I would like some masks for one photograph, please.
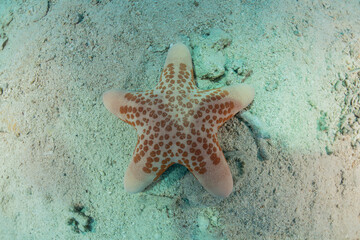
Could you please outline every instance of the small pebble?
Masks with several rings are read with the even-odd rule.
[[[333,154],[333,150],[332,146],[328,146],[330,145],[326,146],[325,150],[326,150],[327,155],[329,155]]]
[[[209,219],[202,215],[199,215],[197,219],[198,224],[200,231],[205,232],[209,225]]]
[[[162,239],[162,237],[161,233],[157,232],[154,234],[154,239]]]
[[[211,219],[211,224],[214,226],[218,226],[218,220],[216,216],[212,216]]]
[[[338,80],[335,84],[334,89],[337,91],[339,91],[342,84],[342,82]]]

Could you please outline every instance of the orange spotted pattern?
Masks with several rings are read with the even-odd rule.
[[[219,127],[236,113],[233,102],[227,98],[229,92],[221,89],[203,90],[196,89],[192,67],[181,63],[177,65],[171,63],[164,68],[159,82],[155,89],[143,92],[126,93],[125,97],[127,104],[120,107],[120,118],[136,128],[138,135],[138,141],[134,153],[133,160],[135,164],[140,164],[144,173],[155,173],[157,179],[171,164],[178,163],[184,165],[192,172],[203,174],[207,171],[208,164],[218,165],[223,155],[217,140],[217,131]]]

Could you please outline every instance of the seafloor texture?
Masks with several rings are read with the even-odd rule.
[[[0,8],[0,239],[273,239],[357,239],[360,235],[360,37],[360,2],[356,0],[277,1],[201,0],[182,1],[40,0],[17,1],[1,0]],[[183,166],[172,167],[144,192],[132,195],[124,191],[123,178],[137,140],[135,131],[128,125],[107,112],[101,101],[102,92],[115,88],[138,91],[152,89],[158,81],[169,45],[178,42],[184,42],[191,50],[198,85],[202,90],[244,82],[254,87],[256,91],[255,100],[246,111],[229,120],[219,131],[218,137],[234,178],[234,192],[224,200],[212,198]]]

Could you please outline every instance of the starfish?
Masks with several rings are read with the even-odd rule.
[[[103,100],[105,107],[112,113],[122,120],[136,128],[138,138],[132,159],[125,174],[124,187],[127,192],[134,193],[142,191],[162,174],[167,168],[176,163],[183,165],[192,173],[206,190],[215,196],[226,197],[232,192],[233,182],[231,173],[217,139],[217,132],[220,126],[242,109],[251,103],[254,97],[254,89],[246,84],[241,84],[208,90],[201,90],[197,88],[194,79],[192,60],[189,50],[185,45],[179,43],[172,46],[169,50],[159,82],[154,89],[141,92],[136,92],[113,90],[104,93]]]

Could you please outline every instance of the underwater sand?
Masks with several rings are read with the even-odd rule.
[[[0,239],[256,239],[359,239],[360,232],[360,2],[356,0],[278,1],[199,0],[185,1],[37,0],[19,1],[1,0],[0,5]],[[256,91],[255,100],[246,112],[231,119],[219,131],[220,144],[228,161],[234,180],[234,192],[224,200],[214,198],[204,190],[194,177],[183,166],[173,166],[145,191],[138,194],[127,194],[123,188],[123,177],[136,143],[136,132],[131,126],[117,119],[106,110],[101,101],[102,92],[115,88],[137,91],[149,90],[156,85],[170,44],[183,41],[192,52],[198,87],[206,89],[244,82],[254,87]]]

